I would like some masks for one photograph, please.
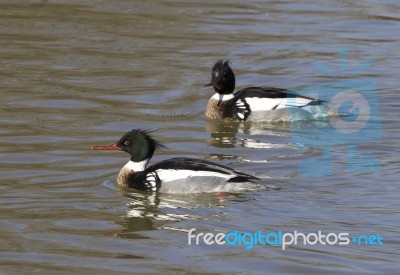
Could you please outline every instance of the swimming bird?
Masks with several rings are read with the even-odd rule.
[[[224,119],[240,121],[253,120],[280,121],[286,121],[310,119],[326,116],[334,114],[328,102],[301,95],[285,89],[269,87],[248,87],[240,90],[234,93],[235,85],[235,75],[227,60],[220,60],[212,67],[211,78],[211,82],[203,86],[205,87],[212,86],[216,93],[209,99],[205,112],[205,117],[211,119]]]
[[[146,166],[156,150],[165,149],[166,147],[152,137],[149,131],[138,129],[133,129],[123,135],[119,141],[111,145],[99,146],[93,146],[92,150],[116,150],[126,152],[130,154],[130,160],[120,171],[117,178],[117,183],[121,186],[146,191],[176,193],[211,192],[234,192],[260,188],[260,186],[254,182],[260,179],[251,175],[240,172],[226,166],[199,159],[181,157],[164,160],[156,163],[150,166]]]

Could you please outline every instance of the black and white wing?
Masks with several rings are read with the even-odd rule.
[[[145,171],[137,172],[129,176],[128,181],[128,186],[135,189],[145,191],[151,191],[155,192],[160,187],[161,183],[161,181],[158,175],[155,171],[146,171],[147,169]]]
[[[251,113],[251,109],[245,98],[236,98],[236,97],[232,100],[230,100],[226,107],[222,110],[223,112],[222,117],[227,118],[232,118],[239,121],[245,121]]]
[[[159,162],[147,168],[144,172],[149,173],[156,173],[157,177],[156,178],[162,182],[160,183],[177,180],[188,179],[193,177],[200,178],[204,178],[204,180],[215,178],[220,178],[227,182],[251,182],[259,179],[256,177],[243,173],[237,171],[228,167],[204,160],[187,158],[174,158]],[[156,185],[157,187],[157,180]]]

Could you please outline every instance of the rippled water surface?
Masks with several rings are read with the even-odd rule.
[[[123,272],[160,272],[337,273],[398,272],[399,266],[399,138],[399,77],[400,4],[393,0],[378,1],[318,0],[298,1],[150,1],[0,1],[0,96],[1,173],[0,198],[0,274],[56,273],[61,274],[119,274]],[[324,131],[324,125],[294,125],[208,122],[203,117],[204,108],[213,91],[201,86],[209,82],[211,65],[220,58],[230,59],[237,76],[237,86],[262,85],[291,88],[367,78],[375,80],[377,99],[370,103],[380,111],[371,114],[372,128],[381,133],[370,140],[367,132],[362,140],[353,137],[330,149],[332,174],[321,177],[304,177],[301,171],[316,175],[328,166],[317,160],[326,150],[313,146],[320,135],[310,139],[308,129]],[[115,184],[116,173],[129,157],[123,153],[90,151],[92,145],[114,143],[125,132],[134,128],[157,130],[154,135],[170,149],[158,153],[152,161],[178,156],[194,157],[218,162],[260,177],[265,185],[277,187],[269,191],[229,194],[163,195],[119,190]],[[197,232],[262,231],[305,232],[347,232],[351,235],[380,234],[384,239],[384,245],[312,246],[291,246],[283,251],[280,247],[258,245],[247,251],[245,246],[187,245],[187,230],[196,228]],[[373,156],[381,163],[360,171],[348,168],[349,148],[357,148],[361,153],[360,164]],[[324,136],[328,141],[334,143],[336,136]],[[294,139],[304,134],[308,138]],[[357,71],[364,62],[366,67]]]

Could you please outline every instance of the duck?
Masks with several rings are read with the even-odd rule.
[[[229,63],[229,60],[218,60],[212,68],[211,75],[211,81],[203,87],[214,87],[215,94],[209,100],[205,110],[205,117],[209,119],[221,119],[239,121],[255,120],[256,121],[288,121],[312,119],[334,115],[334,111],[327,101],[320,100],[310,97],[301,95],[285,89],[270,87],[248,87],[235,92],[235,75]]]
[[[151,136],[152,131],[148,131],[140,129],[134,129],[127,132],[120,138],[118,142],[108,145],[93,146],[91,149],[96,150],[108,150],[123,151],[130,154],[130,159],[120,171],[117,177],[117,184],[122,187],[151,192],[180,193],[221,192],[238,192],[262,188],[262,186],[256,183],[260,178],[245,173],[239,172],[229,167],[212,162],[200,159],[182,157],[178,157],[160,161],[149,166],[147,166],[149,162],[156,150],[163,150],[167,148]]]

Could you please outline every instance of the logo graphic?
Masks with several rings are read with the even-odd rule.
[[[336,151],[346,149],[346,159],[342,161],[348,172],[375,172],[379,170],[381,162],[376,156],[361,152],[360,145],[370,142],[381,140],[381,130],[377,92],[375,80],[361,75],[372,63],[368,60],[360,65],[353,71],[348,70],[347,51],[343,49],[339,52],[340,60],[339,72],[335,74],[328,66],[319,61],[315,63],[316,68],[336,81],[291,89],[296,93],[326,101],[322,106],[318,105],[302,107],[313,115],[314,121],[296,121],[298,108],[289,108],[291,123],[292,140],[295,145],[304,148],[316,149],[321,152],[321,156],[308,158],[299,165],[300,175],[306,177],[317,177],[333,175],[334,170],[333,159]]]
[[[250,250],[256,245],[278,246],[283,250],[290,246],[304,245],[333,245],[346,246],[351,244],[364,245],[384,245],[383,238],[380,234],[362,235],[356,235],[350,238],[350,234],[346,232],[335,233],[333,232],[325,233],[320,230],[316,232],[304,233],[296,231],[292,232],[282,232],[282,230],[265,232],[259,230],[255,232],[249,232],[231,231],[227,233],[220,232],[218,233],[209,232],[205,233],[196,233],[196,228],[191,228],[188,232],[188,245],[198,245],[202,244],[211,245],[216,245],[245,246],[245,250]]]

